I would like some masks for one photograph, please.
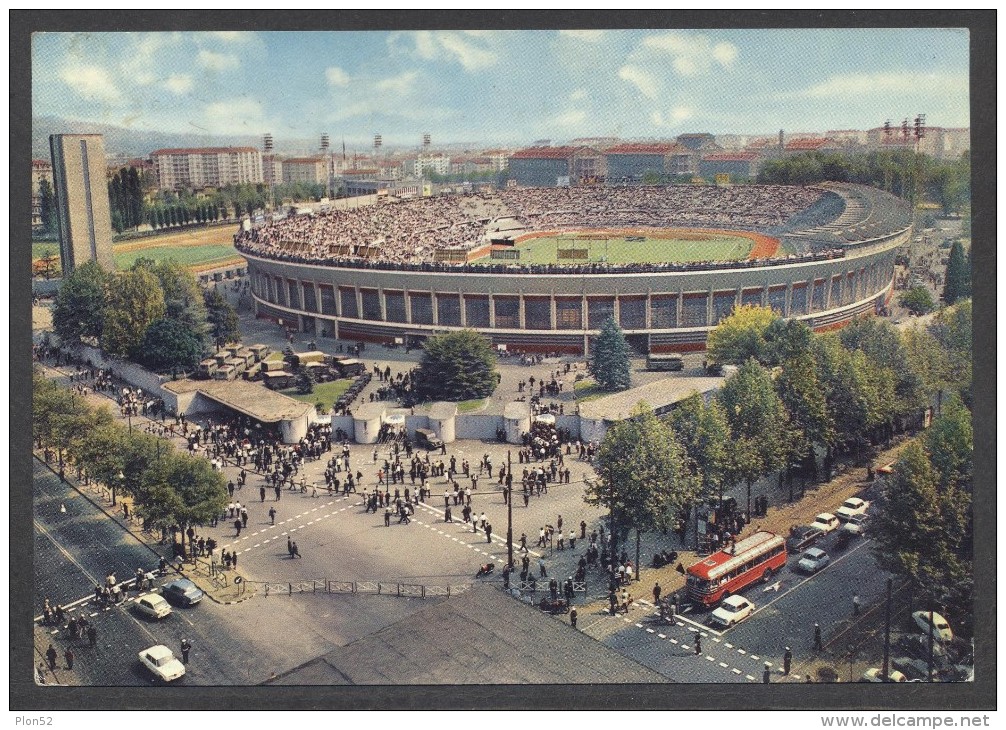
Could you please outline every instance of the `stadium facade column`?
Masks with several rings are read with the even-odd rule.
[[[522,330],[527,329],[525,321],[525,306],[523,289],[519,289],[518,292],[519,316],[519,328]]]
[[[680,328],[682,324],[683,296],[683,289],[679,288],[677,295],[677,301],[675,313],[675,328]]]
[[[432,291],[429,293],[431,305],[431,314],[433,327],[439,326],[439,302],[437,296],[436,291]]]
[[[787,283],[784,304],[784,318],[789,318],[791,315],[791,308],[793,285],[792,279]]]
[[[494,294],[490,292],[488,295],[489,319],[489,325],[490,329],[495,329],[495,299]]]
[[[412,322],[411,291],[406,288],[403,292],[403,301],[405,308],[405,322],[411,326]]]
[[[552,329],[558,329],[557,314],[557,307],[555,294],[554,287],[550,294],[550,316],[552,325]]]
[[[463,291],[460,287],[458,290],[460,323],[462,328],[467,327],[466,302]]]
[[[704,326],[710,326],[710,323],[716,324],[714,304],[714,290],[711,286],[708,291],[706,304],[707,304],[706,318]],[[735,307],[737,303],[737,299],[740,290],[739,286],[735,295]]]
[[[615,323],[621,326],[620,310],[620,306],[618,292],[617,287],[613,294],[613,316]]]
[[[378,298],[381,315],[381,322],[388,322],[387,318],[385,294],[384,290],[382,286],[378,286]],[[403,295],[403,301],[404,299],[404,293]]]
[[[647,290],[645,302],[644,317],[645,329],[650,330],[652,326],[651,306],[652,302],[652,289],[648,288]]]
[[[362,292],[359,286],[354,286],[356,300],[357,306],[357,315],[359,319],[363,320],[363,307]]]

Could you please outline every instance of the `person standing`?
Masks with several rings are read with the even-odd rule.
[[[547,577],[546,566],[543,558],[539,558],[538,564],[540,573],[540,577]]]
[[[696,632],[695,639],[694,648],[694,652],[696,656],[700,655],[702,651],[701,644],[701,639],[700,635]]]
[[[269,518],[270,516],[271,525],[275,525],[275,522],[276,512],[275,508],[271,507],[268,512]]]
[[[859,616],[861,612],[861,608],[860,601],[858,594],[854,594],[852,599],[853,609],[853,616]]]
[[[487,543],[491,543],[491,539],[492,529],[491,523],[487,522],[485,524],[485,531]]]
[[[294,557],[293,546],[290,536],[287,536],[287,543],[288,553],[291,559]]]
[[[570,621],[571,627],[575,629],[577,625],[577,611],[574,606],[570,611]]]
[[[241,533],[242,527],[242,523],[240,518],[234,521],[234,525],[236,532],[236,538],[239,538]]]
[[[384,523],[386,527],[390,527],[391,511],[390,507],[386,507],[384,515]]]
[[[582,520],[580,524],[580,539],[586,539],[586,533],[587,523]],[[568,483],[568,478],[567,481]]]
[[[64,658],[66,662],[66,666],[67,670],[72,670],[75,656],[73,652],[71,647],[67,647],[64,653]]]
[[[50,643],[46,651],[45,656],[47,660],[50,671],[55,671],[57,658],[58,655],[56,650],[51,643]]]
[[[450,522],[451,523],[453,522],[451,510],[448,505],[445,509],[444,521],[446,523]]]
[[[266,491],[265,486],[260,486],[260,501],[264,503],[266,495]]]
[[[786,646],[783,658],[784,674],[789,676],[791,669],[793,655],[790,647]]]
[[[190,649],[191,651],[191,642],[184,637],[181,641],[181,646],[182,660],[183,664],[188,664]]]
[[[87,631],[87,635],[89,643],[92,647],[96,646],[97,633],[96,629],[93,625],[88,627]]]
[[[655,604],[659,604],[662,590],[658,581],[653,588],[653,596]]]
[[[770,664],[766,661],[763,673],[763,684],[769,684],[771,680],[771,675]]]
[[[823,650],[822,635],[821,629],[819,623],[814,623],[814,648],[817,652]]]

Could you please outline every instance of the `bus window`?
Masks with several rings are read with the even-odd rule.
[[[647,369],[658,371],[680,371],[684,369],[684,364],[682,355],[678,353],[668,353],[664,354],[650,354],[647,358]]]

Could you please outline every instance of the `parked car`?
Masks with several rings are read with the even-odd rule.
[[[852,517],[841,526],[840,533],[853,536],[864,535],[868,520],[868,516],[864,514],[860,514]]]
[[[823,537],[825,533],[821,530],[814,527],[805,526],[801,527],[795,526],[790,529],[790,534],[787,540],[787,547],[790,553],[800,553],[811,546]]]
[[[902,683],[907,681],[905,675],[901,672],[895,669],[891,669],[885,678],[881,668],[869,668],[862,676],[862,681],[880,683],[884,682],[893,683]]]
[[[755,607],[752,603],[742,596],[738,595],[732,595],[724,599],[721,604],[711,615],[711,620],[724,626],[729,627],[749,617],[754,611]]]
[[[820,530],[823,534],[828,534],[838,528],[841,525],[838,519],[834,514],[828,513],[819,513],[810,527]]]
[[[183,607],[191,606],[200,602],[204,596],[204,592],[190,580],[185,578],[180,578],[164,585],[160,588],[162,596],[170,602]]]
[[[826,566],[830,563],[830,557],[821,548],[813,547],[805,551],[798,562],[798,568],[803,571],[810,573],[815,573]]]
[[[928,635],[912,634],[902,634],[896,641],[896,647],[910,657],[919,658],[927,658],[929,653],[928,639]],[[937,640],[934,632],[933,653],[934,657],[942,663],[947,659],[947,652],[946,647]]]
[[[946,619],[938,613],[933,612],[932,615],[932,633],[936,641],[949,642],[953,640],[953,633]],[[913,619],[926,637],[931,632],[930,622],[930,612],[926,611],[915,611],[912,615]]]
[[[168,603],[162,596],[155,594],[148,594],[137,599],[135,603],[136,609],[141,613],[149,617],[156,619],[160,619],[170,615],[172,611],[171,607]]]
[[[427,429],[418,428],[416,431],[416,440],[418,445],[424,447],[429,450],[438,449],[443,445],[443,441],[436,435],[434,431]]]
[[[850,497],[844,501],[842,505],[836,510],[835,515],[840,521],[845,522],[853,517],[865,514],[870,504],[863,499],[856,497]]]
[[[169,648],[163,645],[155,645],[138,653],[140,663],[159,679],[165,682],[170,682],[180,678],[185,675],[185,667],[173,654]]]

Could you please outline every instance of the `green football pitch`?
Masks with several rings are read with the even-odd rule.
[[[200,246],[176,246],[170,245],[149,247],[137,250],[121,251],[116,246],[113,252],[115,263],[118,269],[128,269],[139,258],[147,258],[157,260],[173,259],[184,266],[195,266],[208,264],[219,261],[224,261],[236,258],[237,252],[231,244],[211,244]]]
[[[721,232],[700,233],[664,231],[657,233],[622,234],[614,233],[608,239],[601,234],[568,234],[538,237],[520,242],[513,247],[521,252],[519,262],[534,264],[575,264],[608,262],[614,264],[653,263],[683,263],[707,261],[734,261],[747,258],[755,244],[754,240],[744,235]]]

